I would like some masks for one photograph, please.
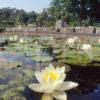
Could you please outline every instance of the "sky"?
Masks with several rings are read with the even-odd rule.
[[[0,8],[10,7],[13,8],[22,9],[28,12],[33,11],[38,12],[38,13],[42,12],[44,8],[48,8],[50,3],[52,0],[0,0]]]

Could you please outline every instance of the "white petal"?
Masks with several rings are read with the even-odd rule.
[[[53,94],[52,95],[55,99],[60,100],[67,100],[67,96],[65,92],[63,91],[64,92],[60,91],[55,91],[51,93]]]
[[[51,69],[51,67],[54,68],[54,67],[51,63],[49,66]]]
[[[53,96],[49,94],[45,94],[43,95],[41,100],[53,100]]]
[[[70,82],[64,82],[57,86],[55,89],[56,90],[62,91],[69,90],[78,86],[78,83],[72,82],[68,81]]]
[[[61,66],[63,67],[57,67],[56,70],[60,73],[58,74],[63,74],[65,71],[65,66]]]
[[[43,85],[39,84],[33,84],[29,85],[29,88],[36,92],[45,93],[51,93],[54,89],[55,87],[51,85],[47,84],[49,85],[43,84],[45,85],[41,84]]]
[[[63,73],[65,72],[65,66],[61,66],[63,67],[60,67],[60,72]]]
[[[50,63],[49,67],[45,67],[45,70],[55,70],[54,66],[51,64]]]
[[[43,91],[42,86],[39,84],[32,84],[28,86],[30,87],[29,88],[36,92],[38,92],[42,93]]]
[[[43,82],[42,77],[42,73],[38,71],[36,71],[35,74],[37,80],[41,85]]]
[[[61,81],[61,83],[65,80],[66,76],[66,74],[61,74],[58,81]]]

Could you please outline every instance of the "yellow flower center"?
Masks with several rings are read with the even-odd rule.
[[[59,73],[55,71],[51,70],[51,71],[44,72],[43,75],[43,80],[46,81],[49,79],[56,80],[59,78]]]

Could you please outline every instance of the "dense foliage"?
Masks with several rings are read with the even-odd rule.
[[[60,17],[60,18],[64,16],[64,17],[68,19],[66,20],[69,24],[70,26],[72,22],[74,26],[75,25],[86,25],[84,26],[93,25],[96,21],[100,20],[100,4],[99,0],[98,1],[96,0],[52,0],[51,5],[51,6],[48,10],[50,14],[52,17],[52,18],[57,19]]]
[[[33,23],[36,23],[36,18],[38,14],[33,11],[31,12],[27,12],[23,10],[19,10],[15,8],[8,8],[10,7],[6,8],[0,9],[0,26],[9,27],[10,27],[18,25],[25,25]]]

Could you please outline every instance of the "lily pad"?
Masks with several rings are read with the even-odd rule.
[[[33,60],[37,62],[43,62],[52,61],[54,59],[52,57],[48,56],[35,56],[31,58],[33,59]]]
[[[10,69],[18,67],[18,66],[22,66],[22,62],[16,61],[3,61],[5,62],[0,62],[0,69]]]

